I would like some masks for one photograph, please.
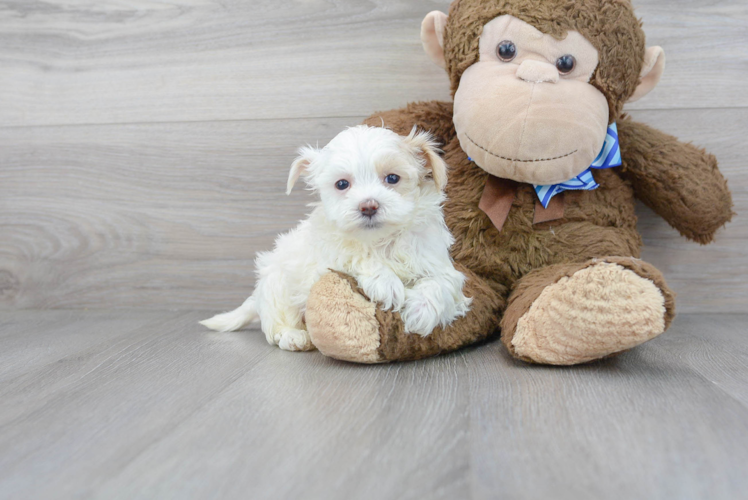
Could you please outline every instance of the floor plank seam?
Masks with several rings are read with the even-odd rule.
[[[379,112],[378,110],[372,110],[369,115],[353,114],[328,115],[318,116],[314,115],[294,116],[286,116],[267,118],[238,118],[201,120],[143,121],[68,123],[33,124],[25,125],[0,125],[0,130],[10,130],[76,127],[101,127],[165,125],[226,123],[256,123],[307,120],[311,121],[320,120],[355,119],[362,120]],[[748,110],[748,106],[740,105],[736,106],[685,107],[662,108],[652,107],[629,109],[623,109],[626,114],[642,112],[717,111],[735,111]],[[424,100],[415,98],[403,101],[400,105],[404,106],[409,103]],[[451,102],[449,99],[444,102]]]
[[[700,371],[701,370],[683,362],[683,367],[688,367],[690,372],[694,374],[698,378],[705,382],[709,385],[714,387],[721,393],[737,403],[746,410],[748,410],[748,403],[743,401],[737,396],[731,393],[719,384],[719,382],[713,380]],[[652,347],[658,351],[661,356],[667,356],[670,352],[666,347],[655,344]],[[744,314],[740,314],[737,316],[745,316]]]
[[[268,349],[261,357],[257,358],[253,366],[248,370],[243,371],[233,378],[222,388],[203,400],[190,411],[177,423],[171,426],[168,431],[162,434],[156,439],[147,444],[127,461],[120,466],[117,474],[106,478],[105,482],[113,480],[126,470],[128,466],[139,458],[145,453],[173,434],[181,428],[190,418],[215,400],[246,375],[252,372],[256,369],[258,364],[270,355],[272,350]]]

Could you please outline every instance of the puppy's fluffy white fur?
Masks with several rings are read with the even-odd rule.
[[[464,275],[454,268],[449,252],[453,239],[445,224],[442,209],[447,172],[430,134],[414,129],[408,137],[402,137],[387,129],[358,126],[342,132],[321,150],[308,147],[300,149],[300,157],[293,163],[288,182],[288,194],[300,176],[320,197],[310,216],[295,229],[279,237],[273,251],[259,254],[256,263],[258,279],[254,292],[239,309],[200,322],[209,328],[220,331],[235,331],[258,319],[268,341],[287,350],[308,350],[314,348],[303,322],[305,306],[312,287],[330,268],[354,276],[368,297],[383,308],[401,312],[406,331],[427,336],[437,325],[445,326],[468,311],[470,300],[463,295]],[[378,207],[374,215],[366,215],[364,208]]]

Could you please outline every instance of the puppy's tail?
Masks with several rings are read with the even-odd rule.
[[[210,329],[221,332],[230,332],[238,330],[246,326],[258,318],[258,314],[254,297],[250,296],[241,306],[233,311],[217,315],[209,319],[199,322],[204,326]]]

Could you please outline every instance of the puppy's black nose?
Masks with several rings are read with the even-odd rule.
[[[359,208],[362,215],[369,218],[373,217],[377,212],[379,205],[376,200],[366,200],[359,205]]]

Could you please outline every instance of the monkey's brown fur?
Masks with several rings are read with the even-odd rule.
[[[463,72],[478,59],[478,42],[483,25],[501,14],[511,14],[547,33],[561,38],[567,30],[578,30],[597,48],[601,61],[591,81],[609,101],[611,121],[617,121],[624,166],[618,168],[593,172],[600,187],[592,191],[566,191],[564,219],[533,226],[536,197],[532,186],[522,183],[501,233],[478,207],[488,174],[468,159],[460,146],[452,122],[453,104],[444,102],[414,103],[403,109],[376,114],[364,122],[374,127],[384,125],[401,134],[407,134],[414,125],[432,132],[443,145],[444,157],[450,168],[445,217],[456,241],[451,253],[469,279],[465,294],[474,298],[471,312],[445,330],[437,329],[429,338],[405,334],[398,314],[377,310],[377,350],[364,362],[379,362],[423,358],[462,347],[498,333],[501,323],[503,342],[512,354],[530,362],[534,359],[516,355],[511,342],[518,323],[544,288],[581,269],[602,262],[616,263],[658,286],[664,300],[666,328],[674,318],[674,296],[655,267],[638,260],[642,241],[636,227],[634,204],[637,197],[688,238],[703,244],[711,242],[716,231],[732,218],[732,197],[712,155],[624,116],[620,111],[637,86],[645,52],[644,35],[628,1],[528,0],[458,0],[452,5],[445,35],[445,55],[454,93]],[[311,309],[306,313],[312,339],[321,334],[316,317],[339,312]],[[361,362],[356,353],[335,356]],[[350,280],[352,295],[361,291]]]

